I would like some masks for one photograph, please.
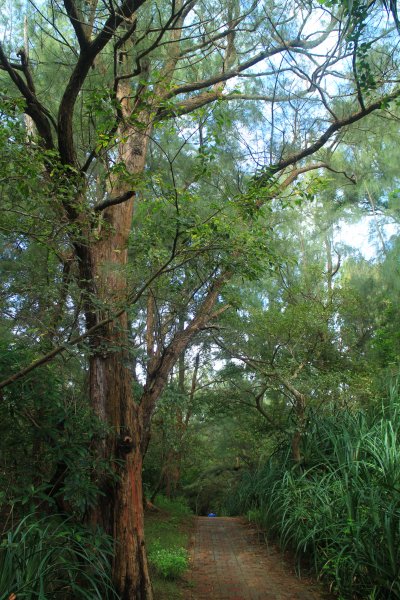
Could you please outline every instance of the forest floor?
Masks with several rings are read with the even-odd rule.
[[[267,545],[260,540],[257,530],[242,518],[223,517],[219,518],[197,517],[195,521],[195,528],[191,551],[191,570],[187,577],[188,583],[184,596],[185,600],[324,600],[334,597],[323,592],[317,583],[296,577],[293,567],[275,547]]]

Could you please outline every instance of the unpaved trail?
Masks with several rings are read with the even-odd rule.
[[[330,596],[323,595],[319,587],[298,579],[284,561],[281,554],[274,547],[269,547],[259,541],[257,532],[241,518],[219,518],[197,517],[191,553],[190,589],[185,596],[185,600],[325,600]]]

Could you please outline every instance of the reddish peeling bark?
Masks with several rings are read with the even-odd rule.
[[[153,597],[145,549],[142,482],[142,453],[143,421],[141,409],[133,397],[129,353],[128,318],[124,311],[118,319],[102,327],[91,340],[92,352],[90,360],[90,401],[95,412],[110,430],[108,436],[99,443],[98,451],[104,459],[114,461],[115,478],[105,475],[101,484],[103,495],[91,514],[91,521],[102,526],[114,539],[113,574],[114,584],[121,600],[152,600]],[[91,244],[85,267],[90,266],[90,276],[87,280],[96,300],[96,306],[88,305],[87,316],[88,324],[92,325],[102,320],[117,308],[129,305],[125,268],[128,260],[128,240],[131,226],[134,198],[119,204],[107,207],[102,213],[103,219],[101,229],[97,232],[99,240]],[[140,133],[124,131],[124,135],[129,134],[128,141],[120,147],[120,157],[132,174],[140,174],[144,169],[148,135],[146,130]],[[116,184],[113,196],[122,196],[130,191]]]
[[[115,540],[113,563],[113,580],[121,600],[152,600],[152,592],[145,549],[142,495],[142,454],[141,450],[142,422],[140,412],[132,396],[131,373],[127,366],[126,337],[125,319],[121,319],[117,326],[107,332],[110,336],[107,340],[114,345],[121,344],[121,350],[103,355],[97,354],[92,358],[90,374],[91,398],[96,403],[98,413],[111,428],[111,432],[103,442],[101,450],[104,457],[108,459],[117,459],[114,467],[117,480],[105,476],[102,485],[104,496],[100,497],[99,503],[92,511],[91,520],[104,528]]]
[[[142,500],[142,421],[141,412],[132,395],[132,376],[128,365],[127,336],[127,314],[123,314],[117,323],[108,326],[97,339],[98,345],[90,361],[90,396],[94,410],[110,429],[109,435],[99,443],[98,450],[105,459],[114,461],[115,478],[105,475],[101,485],[104,496],[100,496],[98,505],[92,509],[91,522],[103,527],[115,540],[112,570],[114,584],[121,600],[149,600],[153,598],[145,549],[143,505]]]
[[[142,462],[149,443],[151,418],[157,400],[165,387],[170,371],[192,338],[210,319],[221,288],[229,274],[224,274],[210,285],[210,289],[198,314],[184,331],[179,332],[162,355],[149,355],[149,375],[142,397],[136,402],[132,395],[132,377],[129,365],[128,315],[124,311],[118,319],[105,325],[91,338],[90,379],[90,402],[95,412],[106,424],[110,431],[109,435],[98,444],[98,452],[107,460],[117,459],[114,469],[117,481],[105,476],[101,486],[104,495],[92,512],[91,521],[100,525],[114,538],[113,580],[121,600],[153,600],[144,542],[142,476]],[[92,327],[106,318],[109,313],[129,305],[129,297],[125,269],[128,258],[127,248],[132,218],[134,197],[127,198],[130,190],[117,180],[111,195],[124,198],[123,202],[105,208],[102,212],[103,219],[94,239],[87,247],[81,246],[81,282],[86,291],[86,316],[88,327]],[[141,175],[145,166],[146,153],[151,127],[145,113],[135,115],[136,126],[131,125],[130,87],[129,80],[122,80],[118,90],[123,118],[118,134],[125,141],[119,145],[120,160],[131,175]]]

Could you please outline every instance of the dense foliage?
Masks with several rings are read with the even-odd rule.
[[[72,598],[83,600],[93,599],[117,598],[111,581],[110,560],[112,549],[111,541],[100,531],[91,531],[69,521],[53,517],[38,518],[36,514],[28,514],[13,527],[11,519],[9,531],[5,532],[0,549],[0,597],[6,599],[12,596],[26,600],[34,600],[50,598],[62,600]]]
[[[167,503],[182,494],[196,513],[248,511],[285,544],[306,556],[343,597],[399,597],[398,401],[395,395],[381,408],[385,381],[398,376],[400,356],[399,315],[399,71],[398,14],[393,2],[328,0],[222,0],[18,1],[0,0],[0,459],[0,599],[112,598],[154,600],[150,576],[171,584],[187,565],[186,535],[177,540],[170,531],[187,516],[187,509]],[[149,564],[144,535],[144,508],[164,494],[169,498],[158,517],[148,517]],[[370,240],[357,250],[352,235],[369,222]],[[353,225],[355,230],[340,238],[339,229]]]
[[[230,509],[247,513],[284,547],[293,549],[299,559],[306,557],[311,561],[317,573],[329,582],[342,598],[400,598],[400,497],[399,480],[400,406],[398,388],[394,386],[389,399],[384,400],[380,410],[345,410],[312,417],[303,442],[303,463],[295,466],[290,454],[290,444],[286,444],[274,453],[269,460],[254,471],[245,473]]]

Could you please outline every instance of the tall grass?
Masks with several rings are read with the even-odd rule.
[[[118,598],[113,590],[110,575],[110,560],[111,548],[109,540],[102,533],[89,530],[52,517],[38,518],[33,514],[22,519],[16,527],[5,534],[0,546],[0,600],[6,600],[15,593],[17,600],[79,600],[101,600]]]
[[[400,599],[400,403],[397,393],[392,389],[390,402],[373,417],[362,411],[341,413],[314,419],[303,441],[304,465],[300,468],[291,462],[289,446],[282,448],[255,472],[246,474],[237,490],[235,511],[250,511],[253,517],[284,546],[293,549],[299,558],[306,555],[310,558],[317,573],[328,581],[341,598],[384,599]]]

